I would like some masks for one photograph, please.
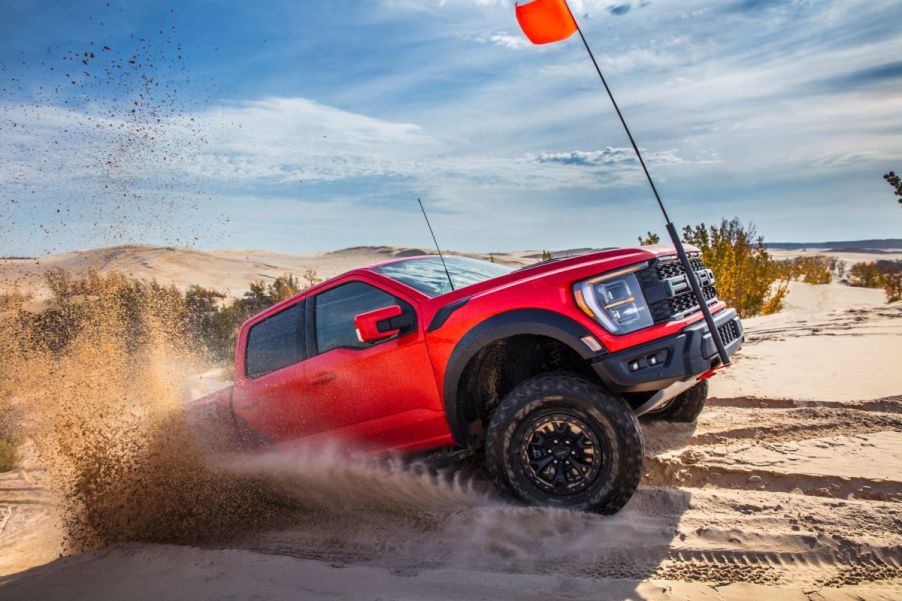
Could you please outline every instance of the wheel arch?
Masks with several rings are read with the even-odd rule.
[[[516,309],[492,316],[472,327],[457,343],[449,358],[443,384],[443,402],[447,420],[454,439],[461,446],[472,447],[480,442],[480,437],[470,429],[484,407],[484,394],[473,394],[472,386],[479,384],[495,387],[495,391],[503,390],[505,382],[478,382],[481,375],[503,372],[503,367],[492,363],[521,354],[527,362],[536,358],[523,354],[535,348],[534,343],[560,357],[553,357],[552,366],[578,371],[593,379],[597,377],[587,361],[599,354],[590,350],[580,338],[593,335],[587,328],[566,315],[546,309]],[[526,377],[554,369],[526,372]],[[518,345],[517,341],[531,344]]]

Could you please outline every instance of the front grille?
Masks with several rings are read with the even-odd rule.
[[[730,320],[729,322],[723,325],[718,328],[722,341],[725,346],[740,336],[739,328],[735,320]]]
[[[698,310],[700,306],[685,279],[685,271],[679,259],[656,260],[647,268],[637,274],[638,279],[648,302],[649,308],[655,324],[681,318]],[[716,288],[710,279],[704,275],[702,289],[703,295],[709,304],[717,298]],[[699,257],[690,257],[690,265],[695,272],[705,272],[705,266]]]
[[[663,280],[685,274],[685,271],[682,264],[679,260],[670,260],[672,261],[659,262],[655,267],[658,278]],[[689,262],[693,270],[697,271],[705,268],[700,258],[690,258]]]
[[[655,323],[669,321],[675,317],[688,312],[692,312],[699,309],[699,305],[694,295],[691,290],[673,297],[656,302],[649,305]],[[716,298],[716,288],[713,286],[705,286],[702,290],[705,298],[709,303]]]

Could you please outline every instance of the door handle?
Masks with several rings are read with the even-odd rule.
[[[319,385],[326,384],[336,379],[336,374],[333,372],[323,372],[313,378],[311,382],[315,385]]]

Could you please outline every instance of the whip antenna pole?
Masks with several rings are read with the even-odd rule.
[[[446,264],[441,250],[434,233],[421,199],[418,196],[417,201],[421,209],[423,215],[439,256],[452,292],[455,290],[453,282]]]
[[[699,283],[675,227],[671,221],[636,142],[632,134],[592,51],[581,28],[570,10],[569,4],[564,0],[571,17],[576,25],[576,29],[627,135],[666,222],[666,227],[676,251],[694,295],[699,305],[721,361],[722,365],[727,366],[731,364],[730,360]]]

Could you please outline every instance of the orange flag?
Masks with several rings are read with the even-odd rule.
[[[565,0],[534,0],[525,4],[517,3],[515,7],[517,19],[524,33],[533,44],[545,44],[564,40],[577,31],[577,25],[567,5]]]

